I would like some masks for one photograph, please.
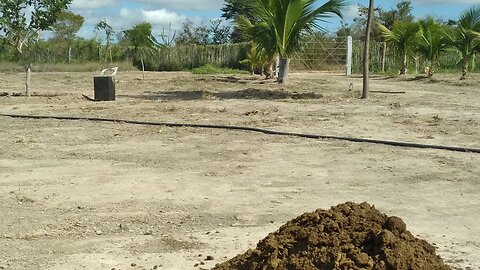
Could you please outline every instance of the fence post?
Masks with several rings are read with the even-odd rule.
[[[353,43],[352,36],[348,36],[347,39],[347,55],[346,72],[346,76],[351,76],[352,74],[352,54],[353,50],[352,49]]]

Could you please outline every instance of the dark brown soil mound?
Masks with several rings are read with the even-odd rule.
[[[306,213],[282,226],[278,231],[271,233],[264,239],[260,241],[255,249],[251,249],[224,263],[218,265],[212,269],[219,270],[254,270],[259,269],[264,270],[297,269],[308,270],[312,269],[367,270],[415,270],[419,269],[432,270],[450,269],[435,253],[435,248],[425,241],[414,237],[406,228],[405,224],[399,217],[389,217],[383,214],[367,203],[357,204],[350,202],[333,207],[329,210],[317,210],[311,213]]]

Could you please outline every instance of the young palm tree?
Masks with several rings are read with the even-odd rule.
[[[266,23],[262,22],[258,22],[254,24],[245,16],[241,15],[237,17],[236,22],[239,29],[241,29],[248,38],[253,41],[252,47],[255,51],[257,55],[262,61],[262,74],[265,68],[268,70],[267,75],[267,79],[273,72],[272,64],[274,61],[277,50],[275,35],[275,31],[269,27]]]
[[[456,29],[449,36],[451,43],[458,51],[461,55],[462,59],[462,64],[463,70],[461,79],[465,79],[468,71],[470,61],[474,59],[476,53],[480,51],[480,5],[478,5],[473,7],[462,13]]]
[[[345,7],[345,0],[330,0],[318,8],[314,7],[316,0],[247,0],[249,9],[256,21],[253,23],[245,16],[241,16],[237,17],[237,25],[255,42],[264,48],[267,53],[271,56],[278,54],[280,59],[279,83],[287,83],[288,77],[289,59],[292,55],[299,47],[299,41],[302,34],[308,31],[323,30],[318,23],[333,15],[342,16],[341,10]]]
[[[401,56],[401,66],[399,74],[401,75],[406,74],[408,57],[412,55],[415,43],[415,37],[418,30],[418,24],[411,22],[398,22],[393,25],[392,30],[388,29],[383,25],[379,23],[378,25],[387,43],[390,43],[395,51]]]
[[[253,44],[251,48],[247,54],[247,58],[239,62],[241,63],[241,64],[250,66],[249,67],[252,75],[254,74],[256,69],[260,68],[263,76],[264,74],[264,70],[267,66],[271,65],[272,60],[262,48],[256,44]]]
[[[417,36],[416,49],[415,47],[416,52],[426,60],[427,67],[425,68],[428,77],[432,76],[434,71],[433,66],[434,62],[438,57],[440,53],[447,50],[449,46],[448,38],[446,36],[444,27],[437,23],[436,23],[434,19],[430,17],[419,21],[418,25],[419,29]]]

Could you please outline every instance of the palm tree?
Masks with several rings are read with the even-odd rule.
[[[280,67],[278,81],[285,84],[288,80],[289,59],[295,51],[299,49],[299,43],[301,35],[306,32],[312,32],[315,30],[323,30],[318,23],[333,15],[342,16],[341,10],[345,7],[345,0],[329,0],[324,4],[317,8],[314,7],[316,0],[248,0],[248,7],[255,20],[253,23],[245,16],[240,15],[237,19],[237,25],[255,42],[264,48],[268,55],[272,57],[278,53],[280,60]]]
[[[401,65],[399,74],[402,75],[406,74],[408,57],[412,55],[413,53],[415,42],[415,37],[418,30],[418,24],[411,22],[403,22],[401,21],[394,24],[391,30],[387,28],[382,24],[378,23],[378,25],[385,39],[401,57]]]
[[[247,58],[241,61],[240,60],[240,64],[247,65],[250,67],[251,74],[254,75],[255,71],[255,69],[260,68],[263,76],[265,67],[271,64],[271,60],[270,58],[265,51],[265,50],[256,44],[252,44],[252,46],[247,54]]]
[[[428,18],[419,21],[418,25],[419,29],[417,35],[417,40],[415,49],[417,53],[425,59],[427,63],[427,67],[425,68],[428,77],[432,76],[434,71],[433,67],[433,63],[438,57],[440,53],[447,50],[449,46],[448,38],[445,33],[445,29],[432,18],[428,16]]]
[[[262,62],[257,64],[261,64],[262,75],[267,67],[267,74],[266,78],[269,78],[273,73],[273,64],[277,50],[277,46],[275,37],[275,33],[274,29],[270,28],[267,23],[258,21],[254,25],[248,17],[240,14],[236,19],[236,23],[239,29],[241,29],[247,38],[253,41],[252,43],[252,47],[255,51],[256,57],[261,58]],[[250,0],[253,2],[258,0]],[[254,3],[250,3],[252,7]]]
[[[463,70],[461,79],[465,79],[468,71],[469,66],[469,62],[475,58],[475,54],[480,51],[480,4],[467,10],[461,14],[459,22],[457,27],[449,36],[451,43],[458,51],[461,55],[462,59],[462,66]]]

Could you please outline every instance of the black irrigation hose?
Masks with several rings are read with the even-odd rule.
[[[240,126],[226,125],[197,124],[181,123],[155,122],[106,118],[86,117],[64,116],[51,116],[4,114],[0,113],[0,116],[16,118],[39,119],[75,120],[83,120],[101,122],[126,123],[131,124],[156,126],[179,127],[205,128],[214,129],[218,129],[235,130],[257,132],[272,135],[292,136],[315,139],[323,139],[340,140],[354,142],[378,144],[403,147],[436,149],[463,152],[480,153],[480,148],[472,148],[440,145],[420,144],[416,143],[382,140],[350,137],[334,136],[288,132],[283,132],[260,128]]]

